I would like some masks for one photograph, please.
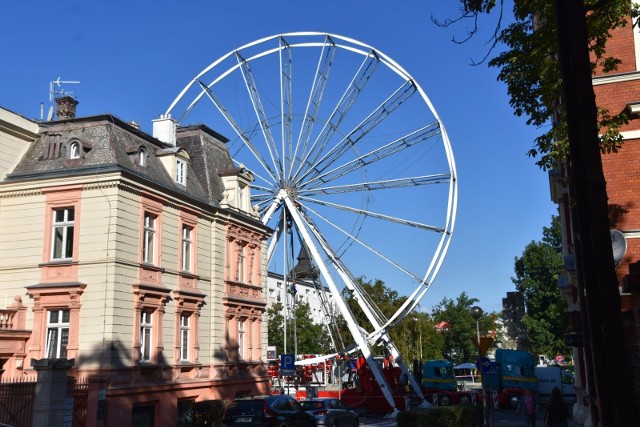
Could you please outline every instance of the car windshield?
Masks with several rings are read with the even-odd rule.
[[[303,401],[299,403],[301,404],[303,409],[309,411],[307,410],[324,409],[325,406],[323,401]]]
[[[264,400],[245,400],[243,401],[234,401],[227,407],[226,412],[226,416],[232,416],[246,414],[258,415],[263,413],[264,404]]]

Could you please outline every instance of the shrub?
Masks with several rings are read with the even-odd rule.
[[[205,401],[195,402],[183,416],[178,419],[177,427],[221,427],[225,408],[229,402],[221,400],[207,400]]]
[[[398,427],[472,427],[479,425],[478,420],[482,421],[482,408],[464,405],[455,405],[457,406],[437,407],[432,408],[401,412],[397,418],[397,423]],[[478,412],[481,414],[478,419]]]

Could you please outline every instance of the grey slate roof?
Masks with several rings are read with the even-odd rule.
[[[11,174],[7,175],[7,180],[18,180],[89,174],[110,171],[121,171],[132,174],[174,192],[181,193],[204,203],[217,206],[222,197],[223,184],[217,170],[232,167],[232,161],[224,143],[226,139],[204,126],[197,126],[180,129],[177,148],[158,140],[112,115],[103,115],[43,123],[40,127],[40,136],[30,146]],[[188,151],[191,159],[188,165],[186,186],[179,185],[169,174],[156,155],[173,153],[182,148]],[[81,159],[69,159],[69,147],[75,140],[81,144]],[[145,166],[139,166],[137,159],[141,147],[148,153]]]

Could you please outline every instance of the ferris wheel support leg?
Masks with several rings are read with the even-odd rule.
[[[409,370],[406,364],[402,358],[394,343],[389,340],[389,349],[391,354],[392,354],[398,365],[406,376],[410,385],[414,391],[421,401],[424,401],[425,399],[420,386],[415,379],[413,375]]]
[[[391,407],[394,414],[398,411],[389,385],[373,357],[373,353],[366,338],[347,305],[336,285],[310,234],[306,223],[301,216],[298,210],[293,202],[285,192],[281,191],[278,196],[284,201],[289,212],[307,246],[309,252],[318,267],[332,294],[337,307],[344,318],[350,331],[363,354],[373,375],[377,382],[385,398]]]

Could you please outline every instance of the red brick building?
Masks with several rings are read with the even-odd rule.
[[[610,229],[618,230],[614,255],[620,254],[616,268],[621,301],[622,318],[627,350],[631,363],[627,373],[633,377],[636,408],[640,398],[640,276],[640,268],[635,267],[635,262],[640,267],[640,31],[633,27],[630,19],[626,27],[613,30],[612,37],[607,45],[607,54],[622,60],[617,70],[604,74],[600,68],[594,72],[593,86],[598,108],[605,108],[611,116],[626,111],[630,120],[621,130],[624,143],[617,153],[602,154],[602,162],[607,191]],[[565,275],[559,279],[559,286],[568,304],[568,320],[567,343],[573,345],[576,370],[576,387],[579,398],[574,408],[574,418],[579,425],[593,426],[589,405],[591,398],[587,391],[588,371],[586,366],[580,318],[577,281],[569,209],[570,201],[563,168],[550,172],[552,199],[558,204],[563,228],[563,243],[565,255]],[[627,369],[627,367],[611,367],[611,369]]]

